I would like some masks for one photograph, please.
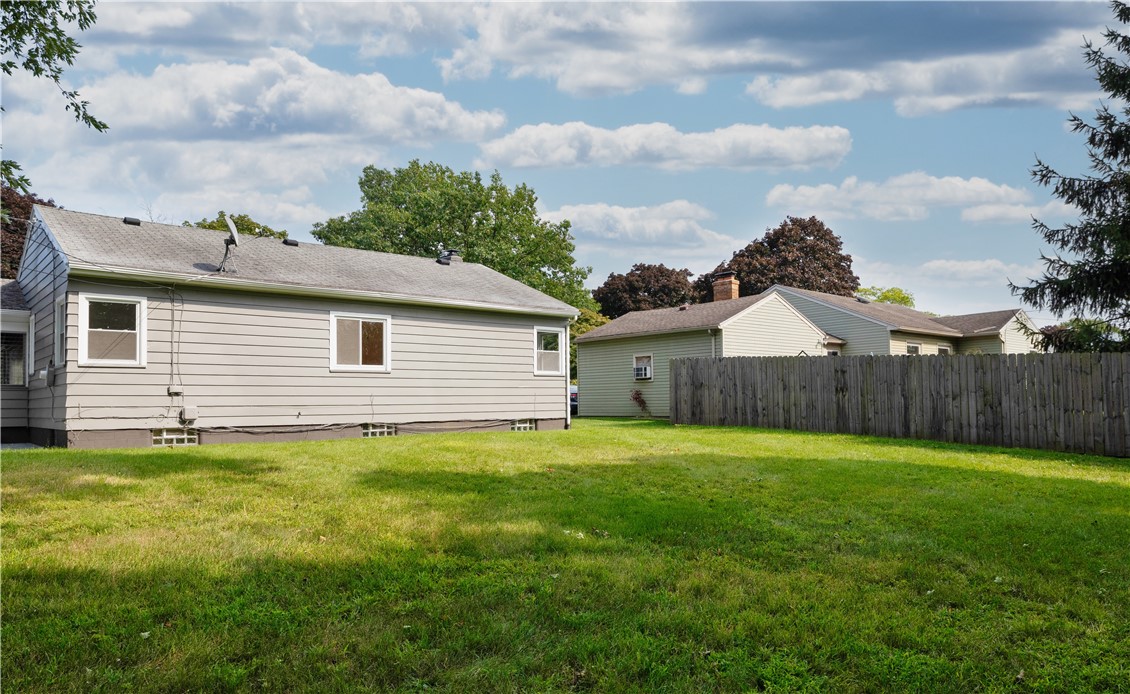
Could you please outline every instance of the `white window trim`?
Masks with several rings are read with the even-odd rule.
[[[558,327],[539,327],[535,326],[533,332],[533,374],[539,376],[563,376],[566,372],[566,356],[569,350],[566,329]],[[538,355],[540,351],[539,346],[538,334],[544,332],[556,333],[558,337],[558,366],[557,370],[547,371],[538,369],[539,360]]]
[[[922,343],[912,342],[905,342],[905,354],[909,356],[919,356],[923,355],[922,347]],[[911,346],[917,348],[917,352],[912,353],[910,350]]]
[[[632,366],[633,376],[635,381],[654,381],[655,365],[653,354],[649,353],[645,354],[634,354],[632,358]],[[636,360],[642,357],[647,357],[649,361],[650,375],[648,378],[635,378]]]
[[[941,350],[944,349],[949,351],[945,355],[953,355],[954,351],[953,347],[948,344],[940,344],[936,347],[938,347],[938,354],[940,355],[942,354]]]
[[[329,327],[329,372],[380,373],[390,373],[392,369],[391,338],[392,330],[392,318],[388,315],[330,311]],[[384,323],[383,338],[383,345],[384,365],[341,365],[337,363],[337,330],[336,323],[339,318]]]
[[[65,295],[56,299],[54,306],[53,323],[52,322],[53,334],[53,363],[56,368],[63,368],[66,363],[66,296]],[[62,327],[62,339],[60,339],[60,327]]]
[[[31,348],[33,342],[34,328],[34,317],[33,315],[26,318],[27,323],[22,323],[22,318],[19,325],[9,320],[4,326],[3,333],[12,334],[18,334],[23,336],[23,344],[25,352],[24,357],[24,383],[20,384],[10,384],[2,387],[11,388],[20,387],[27,388],[34,371],[32,363],[33,359]]]
[[[80,293],[78,297],[79,303],[79,327],[78,342],[79,349],[78,366],[144,368],[147,364],[147,299],[143,297],[123,295],[108,295]],[[89,301],[134,304],[137,317],[137,360],[117,360],[89,359],[88,354],[88,342],[87,337],[89,322]]]

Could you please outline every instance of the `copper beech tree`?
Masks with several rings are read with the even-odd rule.
[[[593,297],[600,305],[600,314],[613,319],[633,311],[672,307],[694,301],[694,290],[689,279],[693,273],[687,269],[669,268],[662,264],[637,263],[625,274],[611,273],[603,284],[593,292]]]

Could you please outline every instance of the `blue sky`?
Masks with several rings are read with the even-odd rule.
[[[52,86],[18,74],[4,81],[4,154],[22,163],[38,194],[70,209],[177,223],[212,216],[220,209],[242,213],[306,241],[312,224],[359,208],[357,181],[363,166],[398,167],[417,157],[461,170],[500,171],[507,184],[527,183],[537,191],[543,217],[572,221],[579,264],[591,266],[590,287],[640,261],[706,272],[787,216],[818,216],[840,236],[864,285],[902,286],[928,311],[958,313],[1018,306],[1005,283],[1037,275],[1042,245],[1030,225],[1032,215],[1054,224],[1076,216],[1030,180],[1036,155],[1068,174],[1087,172],[1083,139],[1064,127],[1069,110],[1089,118],[1102,97],[1081,55],[1084,37],[1102,43],[1101,31],[1114,19],[1104,3],[506,3],[102,3],[95,27],[81,35],[82,53],[66,79],[111,128],[102,135],[75,125]],[[1053,317],[1033,311],[1041,325]]]

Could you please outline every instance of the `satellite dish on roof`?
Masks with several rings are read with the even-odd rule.
[[[227,245],[235,246],[239,246],[239,235],[236,227],[230,216],[225,214],[225,219],[230,231],[230,236],[227,242]]]

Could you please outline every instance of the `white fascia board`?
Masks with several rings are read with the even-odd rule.
[[[594,337],[582,340],[587,334],[580,336],[573,342],[579,346],[590,343],[613,340],[643,337],[661,336],[697,332],[708,332],[717,329],[717,326],[696,326],[698,327],[670,330],[660,330],[603,336]]]
[[[26,326],[30,319],[31,314],[30,310],[12,309],[0,309],[0,323]]]
[[[572,318],[579,315],[579,311],[571,307],[569,312],[527,308],[483,302],[443,299],[435,299],[401,294],[355,290],[308,287],[261,281],[214,276],[152,271],[74,263],[70,268],[70,275],[78,277],[113,278],[169,284],[198,286],[310,297],[315,298],[348,299],[434,307],[471,309],[516,314]]]
[[[719,329],[724,329],[728,324],[750,312],[763,304],[770,295],[767,294],[758,299],[756,302],[720,322],[717,326],[713,326]]]

